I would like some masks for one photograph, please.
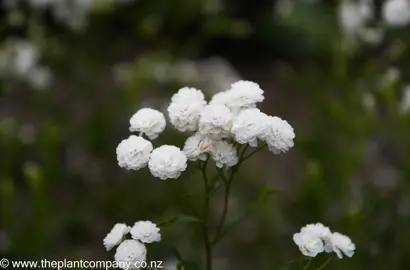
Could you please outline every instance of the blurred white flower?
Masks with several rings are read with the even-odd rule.
[[[50,70],[46,67],[39,66],[34,68],[27,75],[27,79],[31,86],[37,89],[44,89],[50,85],[51,81],[51,74]]]
[[[121,243],[125,235],[128,234],[131,228],[129,227],[125,224],[117,223],[107,235],[103,241],[104,246],[105,246],[107,251],[111,250],[113,247]]]
[[[282,16],[286,17],[291,15],[294,9],[294,5],[295,3],[291,0],[278,0],[276,3],[275,8],[275,12],[276,12],[281,16]]]
[[[220,140],[215,142],[214,147],[211,153],[211,157],[215,160],[217,168],[223,168],[224,166],[231,167],[237,164],[238,162],[237,152],[235,147],[231,144],[223,140]]]
[[[376,105],[376,101],[374,95],[372,93],[368,92],[363,92],[362,97],[362,104],[365,108],[369,110],[373,110],[374,109]]]
[[[230,110],[226,106],[220,105],[208,105],[203,108],[200,116],[199,123],[199,132],[213,139],[219,139],[228,137],[230,135],[230,131],[232,124],[232,114]]]
[[[114,257],[117,262],[118,262],[120,267],[127,270],[131,266],[135,266],[139,262],[145,261],[146,259],[147,250],[144,244],[136,240],[126,240],[121,243],[117,249]]]
[[[161,238],[160,229],[158,228],[156,224],[155,224],[150,221],[139,221],[135,223],[130,232],[133,239],[138,240],[144,243],[160,242]]]
[[[361,39],[365,42],[369,44],[375,45],[380,44],[383,40],[385,34],[383,29],[379,28],[374,28],[366,27],[362,29],[361,30],[359,34]]]
[[[51,83],[51,74],[49,68],[38,64],[40,56],[38,49],[31,43],[25,40],[13,40],[9,42],[6,42],[6,46],[0,50],[0,76],[9,77],[25,81],[30,84],[33,88],[40,89],[46,88]]]
[[[145,134],[150,140],[157,138],[159,134],[163,132],[166,126],[166,121],[164,115],[160,111],[149,108],[143,108],[138,111],[131,117],[130,121],[130,126],[129,130],[132,132],[141,132]]]
[[[269,117],[256,108],[250,108],[241,111],[238,115],[234,118],[232,126],[231,131],[236,141],[242,144],[249,143],[250,146],[255,147],[257,146],[257,139],[262,136],[266,136],[269,129]]]
[[[342,234],[336,232],[332,234],[331,241],[332,248],[339,258],[340,259],[342,259],[344,254],[349,257],[353,257],[355,249],[355,244],[353,243],[352,242],[350,238]]]
[[[31,7],[36,8],[44,8],[53,3],[54,2],[59,2],[55,0],[29,0],[28,2]]]
[[[339,10],[339,23],[343,31],[348,34],[353,34],[357,33],[364,27],[368,20],[372,19],[374,15],[374,8],[372,2],[368,0],[361,0],[357,1],[347,0],[343,0],[340,5]]]
[[[29,123],[24,123],[20,128],[18,132],[18,136],[23,144],[32,144],[36,139],[37,132],[35,127],[33,124]]]
[[[72,29],[77,31],[83,29],[87,24],[87,16],[91,9],[93,4],[93,0],[72,0],[70,1],[58,0],[53,2],[53,13],[56,18],[57,19],[66,24]]]
[[[17,74],[23,76],[28,74],[35,66],[36,65],[39,58],[39,54],[36,48],[26,41],[18,41],[15,45],[15,56],[12,68],[15,74]]]
[[[163,180],[170,178],[177,178],[180,176],[181,172],[186,170],[187,164],[187,158],[184,152],[179,149],[178,147],[170,145],[163,145],[153,150],[150,157],[148,165],[151,172],[153,176],[157,177]]]
[[[129,138],[121,141],[116,150],[117,158],[119,166],[124,168],[128,170],[137,170],[146,166],[147,166],[153,147],[152,143],[144,138],[133,135],[132,134]]]
[[[327,252],[332,252],[331,242],[330,242],[332,235],[332,234],[329,228],[325,226],[321,223],[318,223],[314,224],[309,224],[301,228],[301,233],[309,234],[310,235],[315,236],[320,239],[324,242],[324,250]]]
[[[407,0],[387,0],[384,4],[382,8],[382,15],[385,22],[389,25],[393,27],[399,27],[407,25],[410,21],[410,2]]]
[[[382,81],[388,84],[391,84],[396,82],[400,79],[401,75],[401,72],[399,68],[394,66],[390,67],[389,67],[385,73],[382,80],[384,80]]]
[[[188,138],[185,143],[184,146],[183,150],[189,160],[194,161],[198,160],[198,159],[203,161],[207,159],[207,154],[205,153],[208,153],[212,151],[214,147],[214,141],[211,139],[199,133],[195,133],[195,134]]]
[[[410,85],[408,85],[404,87],[403,92],[402,98],[400,102],[400,108],[401,112],[406,113],[410,110]]]
[[[294,146],[293,138],[295,138],[295,134],[293,129],[288,122],[280,118],[275,116],[276,117],[269,116],[269,131],[265,134],[260,137],[260,139],[265,141],[268,145],[269,150],[273,152],[274,154],[278,154],[287,152],[290,148]]]
[[[194,88],[188,88],[186,87],[179,90],[171,99],[172,100],[167,110],[169,115],[170,121],[174,126],[178,130],[182,132],[189,131],[197,131],[198,122],[202,108],[205,106],[206,102],[203,95],[202,91],[198,90]]]
[[[324,251],[324,245],[322,240],[318,237],[309,233],[301,232],[293,235],[293,239],[296,245],[298,245],[300,250],[301,251],[303,255],[311,257],[316,257],[316,255]]]

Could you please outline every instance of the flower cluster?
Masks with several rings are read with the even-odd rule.
[[[300,232],[293,235],[294,242],[298,245],[300,250],[305,256],[314,257],[318,254],[324,251],[328,253],[335,252],[340,259],[343,258],[343,254],[351,258],[354,254],[355,249],[355,245],[350,238],[344,235],[337,232],[332,233],[329,228],[320,223],[314,224],[309,224],[302,228]]]
[[[136,170],[148,166],[153,176],[164,180],[170,178],[178,178],[187,167],[187,161],[206,160],[210,156],[219,168],[236,166],[239,160],[236,146],[247,145],[254,147],[258,147],[258,142],[262,142],[262,146],[266,144],[271,152],[278,154],[286,152],[294,145],[293,141],[295,137],[294,131],[287,121],[275,116],[269,116],[257,109],[256,104],[264,100],[264,92],[257,83],[246,81],[237,81],[227,90],[216,94],[207,102],[202,91],[194,88],[184,87],[172,96],[171,101],[167,109],[169,120],[177,131],[192,133],[187,139],[182,149],[171,145],[164,145],[154,149],[151,142],[141,137],[145,135],[151,140],[157,138],[165,129],[167,123],[162,112],[149,108],[143,108],[133,115],[130,120],[130,132],[139,132],[139,137],[133,134],[127,139],[122,141],[117,148],[117,158],[119,166],[131,170]]]
[[[147,249],[144,243],[148,243],[159,242],[161,239],[160,229],[155,224],[150,221],[137,221],[132,228],[126,225],[121,223],[116,224],[103,240],[103,243],[107,251],[108,251],[118,245],[114,258],[118,262],[127,262],[127,265],[146,260]],[[127,233],[130,233],[132,239],[126,239]]]

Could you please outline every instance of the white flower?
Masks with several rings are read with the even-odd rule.
[[[215,142],[213,151],[211,153],[212,158],[216,161],[216,167],[223,168],[225,164],[226,166],[231,167],[237,164],[238,162],[237,152],[234,146],[231,144],[225,141],[221,140]]]
[[[133,239],[138,240],[144,243],[160,242],[161,238],[160,230],[155,224],[150,221],[139,221],[135,223],[130,232],[132,236]]]
[[[150,154],[153,149],[152,143],[144,138],[135,136],[136,135],[131,135],[129,138],[121,141],[116,150],[117,158],[119,166],[124,168],[128,170],[137,170],[146,166],[147,166],[149,160]]]
[[[332,249],[330,240],[332,236],[332,234],[329,228],[325,226],[321,223],[317,223],[315,224],[309,224],[304,227],[302,227],[301,232],[302,233],[311,234],[309,235],[315,236],[322,240],[324,243],[324,248],[327,253],[332,252]]]
[[[279,154],[282,152],[287,152],[290,148],[294,146],[293,138],[295,138],[295,134],[293,128],[289,125],[287,121],[280,119],[282,118],[269,116],[269,132],[260,137],[260,139],[265,140],[268,145],[269,150],[275,154]]]
[[[187,164],[187,158],[184,152],[181,151],[178,147],[169,145],[163,145],[153,150],[150,157],[148,165],[151,172],[153,176],[158,177],[163,180],[170,178],[177,178],[180,176],[181,172],[186,170]]]
[[[362,29],[365,25],[367,21],[373,17],[373,7],[372,3],[367,0],[361,0],[356,2],[349,0],[344,0],[341,4],[339,11],[339,21],[342,28],[347,34],[352,34],[356,33]]]
[[[232,126],[231,131],[236,141],[242,144],[249,143],[250,146],[255,147],[257,146],[257,139],[262,136],[266,136],[269,129],[269,117],[256,108],[250,108],[241,111],[236,117],[233,122]]]
[[[117,223],[107,235],[103,241],[104,246],[105,246],[107,251],[111,250],[116,245],[120,244],[123,239],[124,236],[129,232],[131,228],[125,224]]]
[[[206,104],[204,95],[202,91],[195,88],[194,88],[185,87],[180,89],[177,93],[172,96],[171,101],[179,103],[180,102],[184,102],[191,101],[201,103],[204,105]]]
[[[147,249],[146,249],[145,245],[140,242],[136,240],[126,240],[121,243],[117,249],[114,257],[117,262],[118,262],[120,267],[124,269],[129,269],[128,267],[132,267],[130,269],[135,269],[135,267],[138,263],[146,260]]]
[[[143,108],[137,112],[131,117],[130,122],[130,126],[129,130],[132,132],[141,132],[147,135],[151,140],[157,138],[159,134],[163,132],[166,126],[166,121],[164,115],[160,111],[149,108]]]
[[[189,160],[194,161],[198,160],[199,159],[205,161],[207,158],[207,153],[213,150],[214,141],[211,139],[199,133],[195,133],[195,134],[187,139],[184,146],[183,150]]]
[[[314,235],[303,232],[301,232],[293,235],[293,239],[296,245],[298,245],[300,250],[305,256],[316,257],[317,254],[323,252],[324,250],[324,245],[322,240],[316,236]]]
[[[219,92],[213,95],[209,103],[211,105],[222,105],[227,106],[227,104],[230,98],[230,93],[232,92],[226,91],[221,91],[223,92]]]
[[[198,122],[203,105],[199,103],[192,102],[188,100],[184,102],[171,102],[167,110],[169,115],[170,121],[178,131],[184,132],[189,131],[197,131]]]
[[[228,91],[228,100],[226,106],[228,107],[235,113],[239,112],[240,109],[247,108],[252,108],[256,106],[256,103],[264,101],[264,92],[257,83],[249,81],[239,81],[232,84],[230,89]]]
[[[182,132],[189,131],[196,131],[198,122],[202,108],[204,107],[206,103],[204,95],[201,90],[186,87],[181,89],[175,94],[171,97],[171,102],[167,110],[169,115],[170,121],[175,127],[178,130]]]
[[[354,255],[355,245],[351,240],[350,238],[342,234],[336,232],[332,234],[331,241],[332,248],[333,250],[337,255],[340,259],[343,258],[343,252],[346,256],[351,257]]]
[[[219,139],[227,137],[230,135],[230,131],[232,124],[232,114],[230,110],[226,106],[220,105],[208,105],[203,108],[199,121],[199,132],[213,139]]]
[[[407,25],[410,21],[410,2],[407,0],[389,0],[384,3],[384,4],[382,8],[382,14],[383,18],[387,24],[394,27],[398,27]]]

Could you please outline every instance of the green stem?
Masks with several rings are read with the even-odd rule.
[[[203,216],[202,231],[203,238],[205,245],[205,250],[206,270],[211,270],[212,268],[212,247],[211,242],[209,238],[208,227],[208,220],[209,206],[210,198],[209,194],[210,192],[210,188],[206,170],[207,165],[207,161],[206,160],[201,168],[201,170],[204,182],[205,195],[204,202]]]
[[[221,232],[222,229],[226,219],[229,206],[229,199],[231,187],[231,184],[235,175],[238,171],[241,164],[244,160],[243,157],[245,153],[248,148],[248,145],[247,145],[243,147],[242,151],[240,151],[240,147],[238,148],[238,152],[240,152],[239,156],[239,160],[238,164],[231,168],[231,173],[228,180],[224,175],[222,171],[222,173],[220,173],[222,179],[224,179],[225,183],[226,183],[224,196],[224,200],[222,214],[219,223],[218,223],[214,237],[212,241],[212,245],[215,245],[218,237]]]
[[[313,259],[313,257],[309,258],[309,259],[308,263],[304,266],[302,270],[307,270],[311,263]]]
[[[264,144],[260,146],[255,150],[249,154],[245,156],[241,159],[241,163],[242,162],[248,159],[258,152],[266,146],[266,144]],[[244,154],[244,153],[245,152],[241,153]]]
[[[216,231],[216,232],[212,241],[212,245],[214,245],[218,236],[220,233],[225,222],[227,214],[229,203],[229,198],[231,186],[233,172],[232,171],[231,176],[227,182],[225,189],[224,198],[223,208],[221,218],[217,226]]]
[[[324,261],[324,264],[318,268],[317,269],[317,270],[321,270],[325,268],[331,261],[333,257],[331,255],[325,263]]]

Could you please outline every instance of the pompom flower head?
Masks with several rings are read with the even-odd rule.
[[[139,221],[135,223],[130,232],[132,236],[133,239],[138,240],[144,243],[160,242],[161,238],[160,230],[155,224],[150,221]]]
[[[316,236],[305,232],[301,232],[293,235],[293,239],[295,243],[299,248],[302,253],[306,256],[312,257],[316,257],[316,255],[324,251],[324,245],[322,240]]]
[[[295,134],[293,129],[288,122],[278,117],[273,117],[269,116],[269,129],[267,133],[264,134],[259,138],[265,141],[268,145],[269,150],[273,152],[274,154],[278,154],[287,152],[290,148],[294,146],[293,138],[295,138]]]
[[[180,176],[181,172],[186,170],[187,164],[187,158],[184,152],[179,149],[178,147],[169,145],[163,145],[153,150],[150,157],[148,164],[150,170],[153,176],[157,177],[163,180],[170,178],[177,178]]]
[[[318,223],[314,224],[309,224],[303,227],[302,226],[301,232],[315,236],[322,240],[324,243],[324,250],[327,252],[332,252],[331,242],[330,242],[332,235],[332,234],[329,228],[325,226],[321,223]]]
[[[250,108],[241,111],[234,120],[232,125],[231,132],[238,143],[243,144],[248,143],[250,146],[255,147],[257,146],[257,139],[262,136],[266,136],[269,129],[269,117],[256,108]]]
[[[117,249],[114,257],[117,262],[118,262],[120,267],[124,269],[128,269],[131,265],[131,267],[136,266],[138,262],[141,262],[146,260],[147,249],[146,249],[145,245],[140,242],[136,240],[126,240],[121,243]]]
[[[103,241],[104,246],[105,246],[107,251],[111,250],[116,245],[120,244],[123,239],[124,236],[129,232],[131,228],[125,224],[117,223],[119,224],[115,224],[115,225],[112,229],[107,235]]]
[[[216,161],[216,166],[220,168],[223,168],[224,166],[231,167],[237,164],[238,162],[237,152],[234,146],[231,144],[223,140],[220,140],[215,142],[213,151],[211,153],[212,158]]]
[[[141,168],[146,167],[148,163],[150,155],[153,149],[152,143],[144,138],[133,135],[132,134],[129,138],[121,141],[116,150],[117,158],[119,166],[124,168],[128,170],[137,170]]]
[[[342,259],[344,254],[349,257],[353,257],[355,249],[355,244],[353,243],[352,242],[350,238],[342,234],[336,232],[332,234],[331,239],[331,245],[333,250],[337,255],[339,259]]]
[[[195,88],[185,87],[180,89],[177,93],[172,96],[171,101],[174,102],[184,102],[191,101],[199,103],[201,103],[204,105],[206,104],[205,99],[205,97],[202,91]]]
[[[206,153],[213,151],[215,141],[199,133],[195,133],[195,134],[187,139],[184,145],[184,146],[183,150],[186,155],[188,159],[192,161],[201,160],[205,161],[207,159],[207,155]]]
[[[166,121],[164,115],[160,111],[149,108],[143,108],[137,112],[131,117],[130,122],[130,128],[129,128],[131,132],[139,132],[143,133],[151,139],[151,140],[157,138],[159,134],[163,132],[166,126]]]
[[[196,131],[198,126],[198,122],[202,109],[206,104],[202,91],[198,90],[194,88],[182,88],[171,98],[171,102],[167,110],[169,115],[170,121],[175,128],[179,131],[183,132],[190,131]]]
[[[227,92],[226,97],[222,97],[226,100],[226,106],[231,109],[234,114],[238,114],[241,109],[246,108],[254,108],[258,102],[262,102],[264,99],[264,92],[257,83],[249,81],[239,81],[232,84],[230,89]]]
[[[208,105],[203,108],[200,118],[199,123],[199,132],[204,135],[216,140],[219,139],[228,137],[230,135],[230,131],[232,124],[232,114],[230,110],[226,106],[222,105]]]

